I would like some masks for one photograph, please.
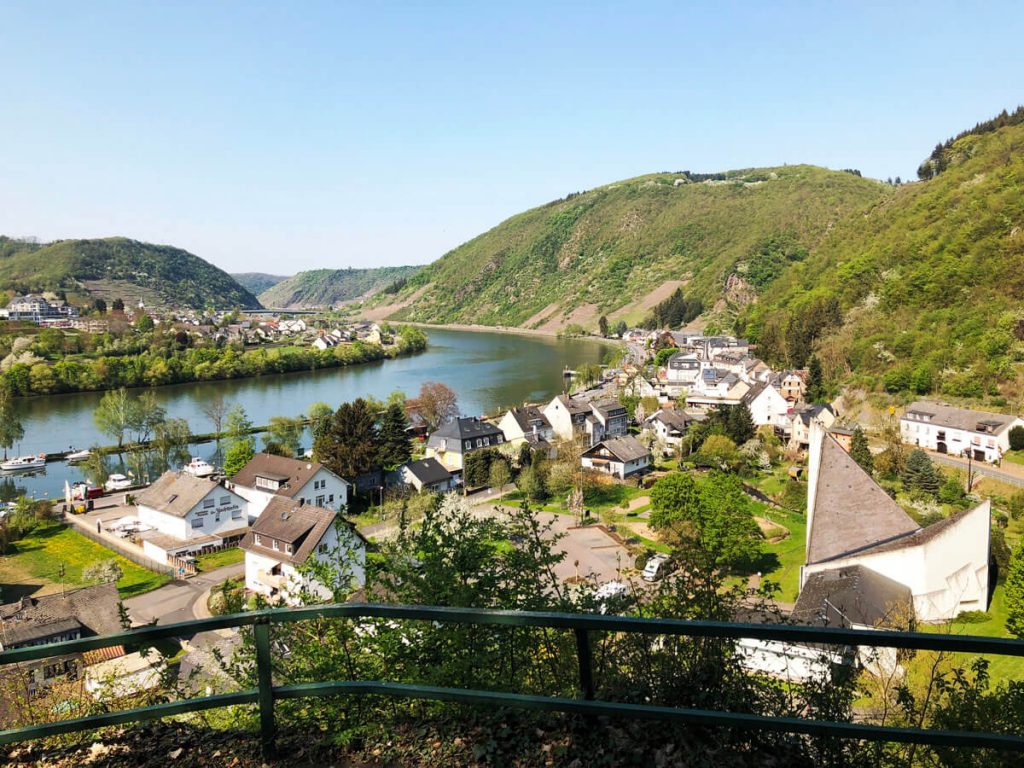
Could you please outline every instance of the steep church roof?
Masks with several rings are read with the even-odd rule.
[[[813,491],[806,561],[810,564],[831,560],[841,556],[862,552],[918,532],[920,527],[850,456],[833,438],[821,431],[819,446],[813,446],[819,451],[816,477],[811,478],[816,485]]]

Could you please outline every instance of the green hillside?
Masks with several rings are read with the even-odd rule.
[[[805,361],[811,340],[832,385],[859,380],[868,386],[880,385],[893,392],[993,399],[998,407],[1004,398],[1018,405],[1024,393],[1021,363],[1024,359],[1024,125],[1007,125],[992,131],[967,132],[944,147],[942,172],[927,180],[898,187],[885,203],[838,224],[804,262],[790,267],[762,303],[741,319],[742,330],[760,342],[762,357],[799,364]]]
[[[111,238],[91,240],[65,240],[42,244],[0,236],[0,290],[22,293],[49,290],[63,290],[72,295],[118,298],[133,304],[142,298],[149,306],[156,304],[176,307],[259,308],[257,299],[223,271],[191,253],[169,246],[144,243],[124,238]]]
[[[698,176],[683,172],[651,174],[569,196],[511,218],[486,233],[453,250],[415,276],[396,297],[378,297],[379,310],[396,318],[428,322],[463,322],[556,329],[575,322],[594,330],[600,315],[636,322],[681,284],[686,296],[699,299],[727,323],[734,310],[756,299],[789,264],[816,248],[829,229],[848,217],[861,214],[892,197],[892,187],[849,172],[831,171],[811,166],[789,166]]]
[[[258,295],[289,278],[286,276],[282,276],[256,272],[249,272],[245,273],[232,273],[231,277],[243,287],[254,295]]]
[[[265,306],[273,308],[304,308],[333,306],[343,302],[367,297],[383,291],[395,292],[405,285],[405,281],[423,268],[419,266],[402,266],[365,269],[323,269],[301,272],[282,281],[260,294],[260,300]]]

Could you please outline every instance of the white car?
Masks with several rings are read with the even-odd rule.
[[[668,569],[667,564],[669,560],[668,556],[664,554],[656,554],[648,560],[642,573],[642,578],[648,582],[652,582],[662,577]]]
[[[610,581],[600,586],[593,595],[599,604],[599,610],[601,614],[605,614],[609,612],[610,608],[621,604],[624,598],[628,596],[630,591],[628,585],[619,581]]]

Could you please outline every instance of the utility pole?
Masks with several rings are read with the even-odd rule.
[[[65,565],[62,560],[59,565],[59,575],[61,583],[61,595],[63,599],[65,596]]]

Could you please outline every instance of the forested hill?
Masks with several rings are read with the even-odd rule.
[[[123,238],[110,238],[90,240],[63,240],[43,244],[0,236],[0,289],[17,293],[63,290],[72,298],[100,297],[109,300],[119,298],[134,305],[141,299],[149,306],[205,308],[259,308],[259,300],[225,272],[187,251],[166,245],[156,245]]]
[[[758,306],[749,310],[741,329],[759,344],[764,358],[803,364],[811,350],[817,351],[831,385],[850,382],[882,386],[893,392],[991,399],[991,405],[1018,404],[1024,395],[1024,259],[1024,123],[961,136],[946,147],[944,170],[933,178],[899,187],[880,205],[837,224],[803,262],[790,267]]]
[[[424,322],[468,322],[555,330],[574,323],[595,331],[599,316],[636,323],[681,286],[687,297],[702,302],[716,322],[730,322],[733,313],[769,290],[777,277],[816,248],[829,230],[845,219],[862,214],[892,197],[893,187],[855,174],[802,165],[699,175],[682,172],[653,174],[615,183],[558,200],[513,217],[449,253],[413,277],[398,295],[376,297],[377,314]]]
[[[256,296],[283,281],[287,279],[287,276],[273,275],[265,273],[253,272],[246,273],[232,273],[230,276],[251,293]]]
[[[401,266],[363,269],[320,269],[301,272],[278,283],[260,294],[260,301],[268,308],[300,308],[329,307],[348,301],[370,297],[382,291],[394,293],[402,289],[409,278],[421,270],[422,266]]]

